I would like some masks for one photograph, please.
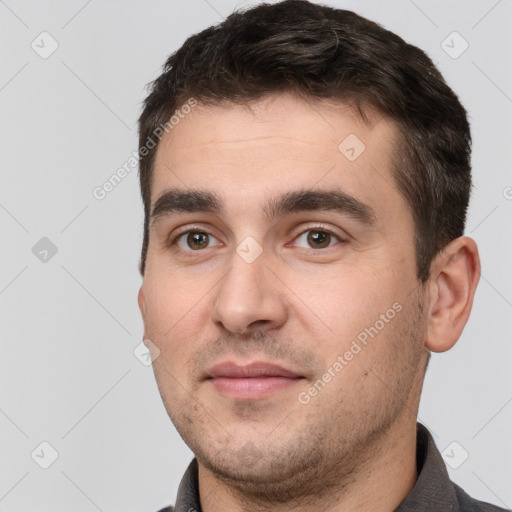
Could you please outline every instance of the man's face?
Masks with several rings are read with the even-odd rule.
[[[312,99],[309,103],[286,94],[244,108],[233,104],[212,107],[196,106],[159,144],[152,185],[152,207],[158,207],[151,225],[144,282],[139,297],[146,337],[161,351],[153,364],[161,396],[175,426],[205,468],[241,487],[262,484],[306,487],[315,477],[335,470],[350,472],[392,425],[414,420],[424,370],[425,291],[416,278],[413,220],[410,209],[398,191],[391,173],[395,125],[375,114],[370,125],[364,124],[351,108],[340,106],[335,109]],[[172,201],[158,200],[172,190]],[[210,193],[218,202],[207,200]]]

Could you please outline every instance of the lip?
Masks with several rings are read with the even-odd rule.
[[[274,377],[296,378],[300,378],[301,376],[292,371],[275,364],[271,363],[257,361],[243,366],[228,361],[213,366],[207,373],[208,378],[217,378],[221,377],[230,378],[251,378]]]
[[[206,380],[211,383],[215,390],[221,394],[235,399],[248,400],[263,399],[292,386],[304,378],[304,377],[290,370],[276,364],[258,361],[242,366],[238,365],[233,362],[224,362],[216,365],[207,372]]]

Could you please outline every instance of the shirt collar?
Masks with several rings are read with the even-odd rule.
[[[200,506],[199,497],[198,468],[196,457],[194,458],[188,467],[181,481],[178,489],[176,503],[174,508],[175,512],[203,512]]]
[[[427,512],[433,510],[440,510],[448,512],[455,512],[459,510],[457,495],[448,474],[445,464],[439,451],[436,446],[431,434],[422,424],[417,423],[417,466],[419,475],[413,488],[395,512]]]
[[[417,463],[419,476],[414,487],[395,512],[429,512],[433,510],[442,510],[446,512],[458,512],[458,503],[455,490],[447,472],[446,467],[430,433],[422,424],[417,423]],[[201,512],[199,497],[198,472],[197,460],[194,458],[188,467],[182,479],[178,490],[175,508],[175,512]]]

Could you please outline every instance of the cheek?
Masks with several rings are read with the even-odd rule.
[[[200,282],[173,278],[160,278],[152,280],[148,275],[145,282],[146,290],[146,315],[148,336],[159,349],[165,360],[173,367],[188,358],[194,346],[194,339],[200,339],[200,333],[204,328],[209,320],[209,308],[207,304],[211,299],[211,284],[201,281]]]
[[[213,283],[211,276],[205,275],[198,277],[187,275],[172,268],[154,268],[145,275],[145,296],[149,314],[158,330],[165,329],[170,330],[194,314],[199,310],[211,291]]]
[[[390,274],[356,266],[343,264],[337,267],[326,268],[311,274],[297,274],[293,279],[294,284],[293,291],[300,300],[297,304],[312,320],[317,327],[312,327],[318,332],[323,331],[326,341],[332,338],[336,344],[349,341],[360,332],[373,324],[379,319],[379,315],[389,309],[397,299],[399,292]]]
[[[396,275],[395,269],[390,266],[379,271],[371,271],[366,268],[345,265],[334,272],[332,270],[321,280],[303,277],[296,281],[297,295],[305,298],[306,307],[301,305],[302,316],[311,319],[306,322],[310,345],[326,364],[326,372],[330,367],[337,376],[332,392],[340,387],[347,389],[357,382],[359,386],[367,387],[371,396],[378,382],[374,382],[376,370],[379,374],[383,366],[394,367],[405,354],[401,350],[408,324],[405,302],[411,300],[406,285]],[[323,286],[312,286],[313,282],[323,282]],[[333,368],[337,361],[337,367]]]

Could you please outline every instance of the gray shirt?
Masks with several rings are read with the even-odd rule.
[[[417,427],[417,464],[419,476],[414,487],[395,512],[497,512],[506,510],[490,504],[473,499],[458,486],[451,482],[441,455],[435,444],[430,432],[418,422]],[[199,497],[198,474],[197,460],[194,458],[186,470],[179,487],[175,508],[171,506],[160,510],[159,512],[202,512]]]

